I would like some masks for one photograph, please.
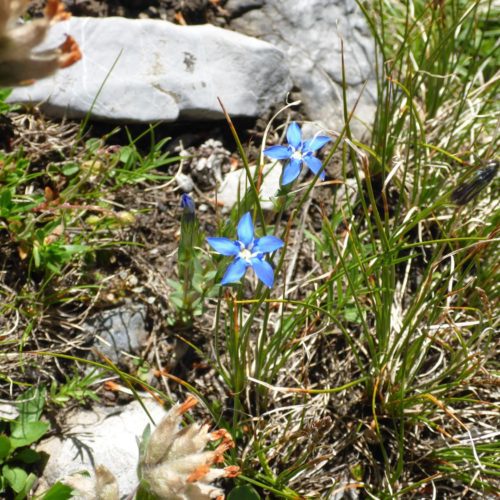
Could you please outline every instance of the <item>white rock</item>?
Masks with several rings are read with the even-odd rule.
[[[0,403],[0,420],[15,420],[19,415],[19,411],[17,406],[13,404],[7,403]]]
[[[180,173],[176,174],[175,179],[177,185],[182,192],[187,193],[193,191],[194,187],[194,183],[192,178],[188,175],[178,172]]]
[[[218,191],[217,202],[223,205],[222,212],[228,212],[237,202],[243,198],[250,185],[247,180],[246,170],[242,168],[226,174],[223,182]],[[273,207],[273,200],[280,187],[280,180],[282,169],[280,162],[265,164],[263,168],[263,174],[264,176],[260,190],[260,201],[261,207],[265,210],[271,210]],[[252,166],[250,170],[252,176],[255,176],[256,166]]]
[[[223,115],[216,97],[220,97],[230,115],[256,117],[268,110],[270,106],[283,101],[291,85],[285,54],[269,43],[237,33],[209,25],[180,26],[161,20],[136,20],[121,18],[73,18],[68,21],[55,24],[42,48],[57,46],[68,32],[79,42],[83,56],[80,62],[32,85],[15,89],[9,98],[9,102],[40,103],[44,111],[52,116],[83,117],[88,113],[95,119],[129,122],[174,121],[180,118],[203,119],[220,119]]]
[[[94,466],[105,465],[115,476],[118,482],[121,495],[130,494],[137,485],[136,469],[139,457],[137,438],[141,437],[146,425],[150,424],[154,428],[140,404],[136,401],[118,410],[117,407],[107,408],[96,407],[93,411],[78,410],[68,415],[64,422],[67,430],[61,437],[52,437],[42,441],[37,447],[37,451],[47,453],[49,458],[43,474],[43,484],[51,485],[60,480],[82,471],[93,472]],[[165,414],[165,410],[152,400],[147,398],[142,400],[157,424]]]
[[[292,5],[285,7],[283,0],[266,0],[262,9],[251,10],[231,23],[231,27],[243,33],[260,38],[272,43],[286,52],[289,58],[292,78],[301,91],[301,97],[310,119],[322,121],[327,126],[339,131],[343,127],[341,44],[341,36],[344,41],[344,52],[347,87],[348,105],[350,111],[362,90],[363,84],[367,84],[355,113],[355,117],[351,124],[353,131],[359,136],[368,129],[374,118],[376,97],[375,62],[375,44],[365,19],[355,0],[295,0]],[[362,122],[367,122],[367,128]]]

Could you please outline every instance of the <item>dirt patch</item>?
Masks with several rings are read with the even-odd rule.
[[[215,0],[153,0],[146,2],[142,0],[111,0],[104,2],[96,0],[69,0],[65,2],[69,12],[76,16],[104,17],[117,16],[132,18],[141,18],[160,19],[182,24],[203,24],[207,23],[223,27],[227,25],[230,14],[222,7],[222,3]],[[29,13],[34,16],[41,15],[45,4],[45,0],[36,0],[29,9]]]

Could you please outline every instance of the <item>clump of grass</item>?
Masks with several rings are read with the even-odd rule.
[[[326,161],[339,150],[346,189],[337,191],[333,206],[314,206],[314,192],[283,193],[292,209],[287,223],[271,229],[289,243],[276,265],[280,278],[272,295],[260,287],[221,294],[216,313],[218,331],[215,341],[218,369],[234,398],[229,425],[237,435],[250,426],[250,435],[239,437],[247,471],[261,470],[249,481],[285,498],[358,488],[377,498],[424,493],[429,488],[439,491],[470,489],[480,496],[495,491],[497,447],[492,443],[494,423],[488,412],[494,408],[491,384],[487,382],[494,357],[493,333],[498,323],[492,311],[497,284],[487,276],[495,269],[496,207],[492,190],[486,186],[472,205],[455,206],[450,199],[451,190],[491,159],[499,115],[493,103],[497,82],[491,2],[407,3],[386,0],[365,9],[380,49],[379,104],[370,146],[351,138],[348,122]],[[307,274],[297,272],[297,258],[306,263]],[[255,185],[249,187],[250,204],[257,201]],[[327,427],[331,434],[318,436],[313,430]],[[224,228],[224,235],[234,230],[234,221]],[[238,212],[249,209],[246,197]],[[297,214],[306,207],[306,215],[299,220]],[[333,488],[327,488],[328,479],[337,482]],[[306,227],[309,242],[301,239]],[[354,196],[345,193],[354,186]]]

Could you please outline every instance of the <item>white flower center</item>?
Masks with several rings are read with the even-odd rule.
[[[303,158],[302,152],[300,150],[296,150],[291,156],[292,159],[299,161],[301,161]]]
[[[242,259],[246,261],[250,261],[250,260],[253,256],[252,252],[248,249],[247,248],[243,248],[239,253],[239,257]]]

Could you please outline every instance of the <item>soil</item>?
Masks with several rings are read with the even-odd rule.
[[[218,26],[226,26],[231,15],[223,7],[224,1],[212,0],[151,0],[147,2],[140,0],[109,0],[105,2],[98,0],[67,0],[65,4],[69,12],[76,16],[104,17],[117,16],[132,18],[146,18],[166,20],[180,24],[201,24],[208,23]],[[45,0],[35,0],[30,8],[29,13],[35,16],[41,15],[45,4]]]

